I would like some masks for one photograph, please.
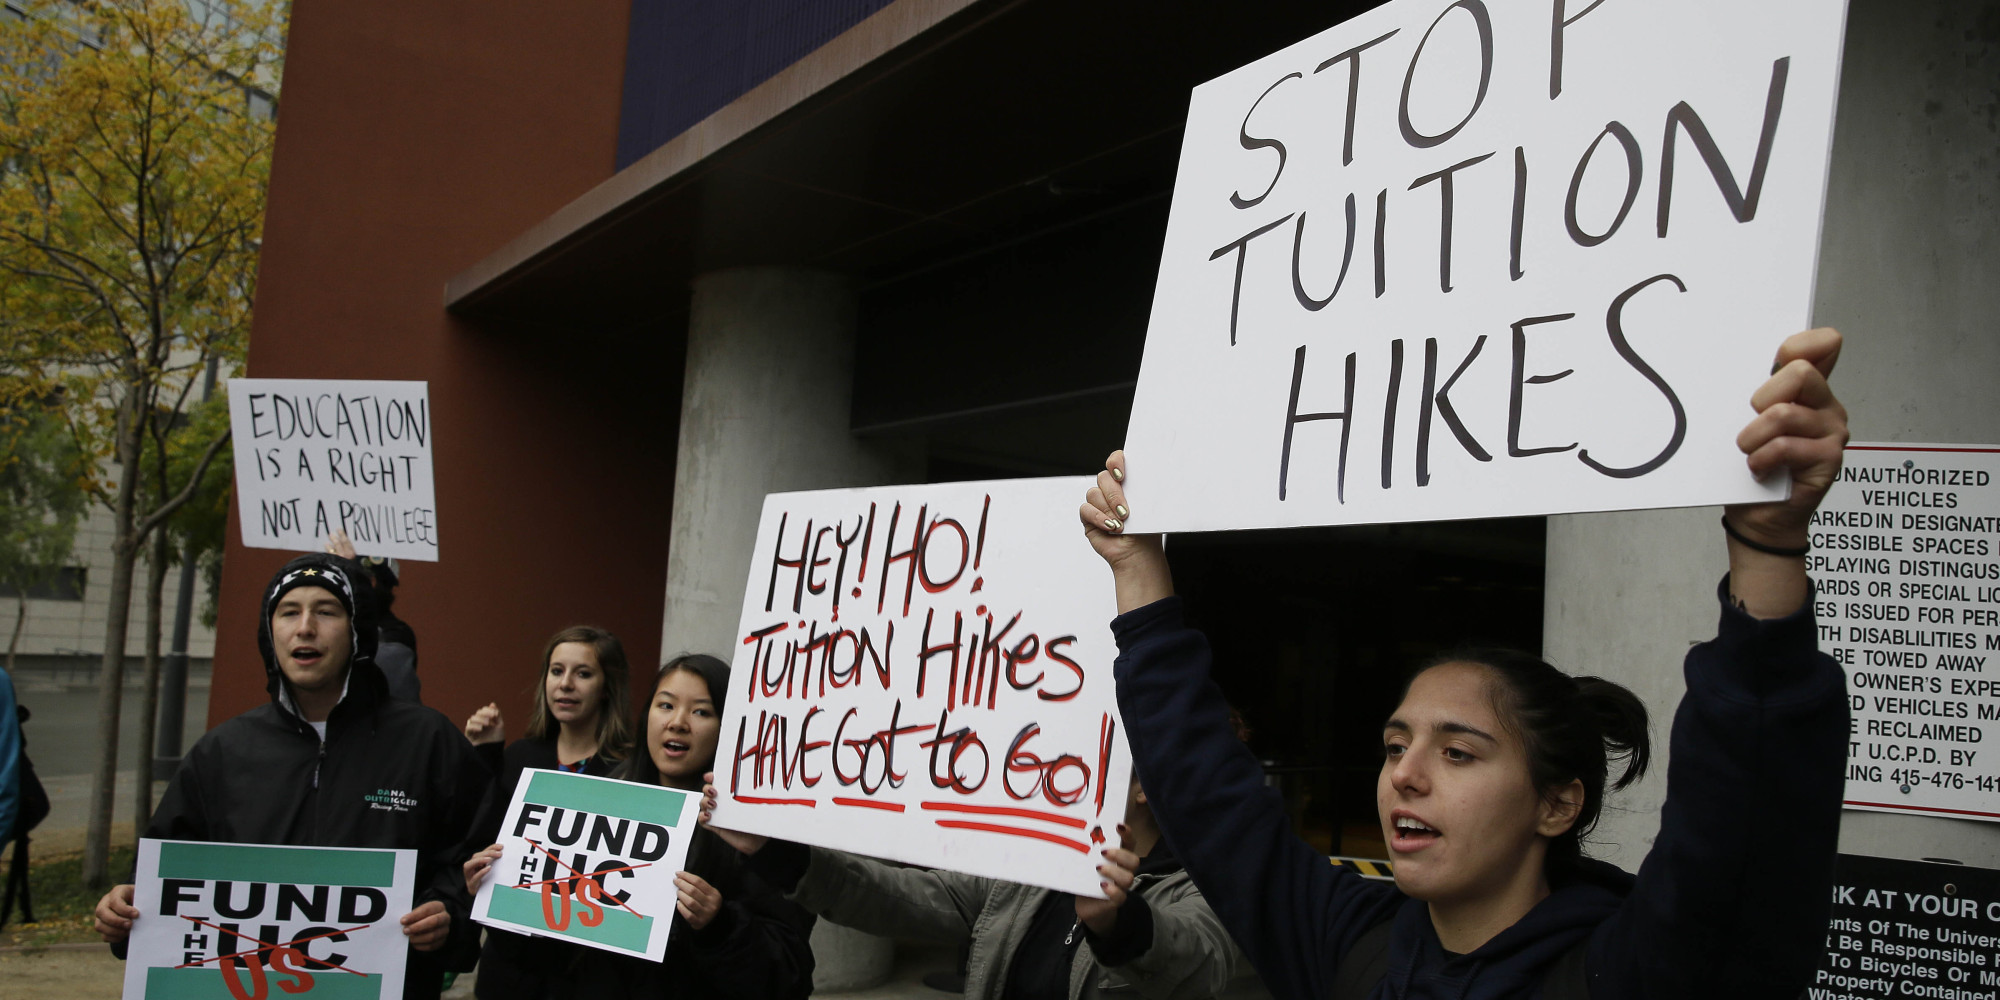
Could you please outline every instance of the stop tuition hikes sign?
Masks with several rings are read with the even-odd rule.
[[[529,770],[517,785],[498,838],[504,850],[474,899],[473,919],[489,925],[657,961],[663,957],[676,910],[675,874],[683,868],[699,809],[699,795],[624,781],[544,770]]]
[[[1786,482],[1756,483],[1733,443],[1780,341],[1809,324],[1845,17],[1843,0],[1678,0],[1674,2],[1395,0],[1194,89],[1127,443],[1136,532],[1447,519],[1758,501],[1783,496]]]
[[[138,846],[134,903],[140,912],[129,941],[123,993],[124,1000],[256,1000],[279,995],[331,1000],[393,1000],[402,996],[408,944],[399,922],[411,909],[415,877],[415,851],[269,846],[142,839]]]

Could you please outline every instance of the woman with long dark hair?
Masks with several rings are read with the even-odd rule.
[[[788,1000],[809,995],[814,964],[808,938],[815,919],[747,871],[737,852],[705,828],[694,828],[684,870],[676,874],[677,909],[665,956],[661,963],[543,939],[559,955],[555,974],[541,986],[537,998],[740,998],[744,1000]],[[713,656],[683,653],[668,660],[656,673],[651,696],[633,728],[641,740],[610,777],[701,794],[703,775],[713,767],[729,678],[729,666]],[[466,863],[467,883],[474,891],[499,852],[491,848]],[[486,997],[487,972],[482,967],[478,995]]]
[[[1112,567],[1117,589],[1118,695],[1136,761],[1158,820],[1217,913],[1278,997],[1322,998],[1796,997],[1811,983],[1827,923],[1849,727],[1843,671],[1819,650],[1805,559],[1810,518],[1840,469],[1847,415],[1827,384],[1841,345],[1832,329],[1796,334],[1781,347],[1773,375],[1751,399],[1756,415],[1736,440],[1754,474],[1790,473],[1788,500],[1728,507],[1721,528],[1730,568],[1721,585],[1719,635],[1686,653],[1686,694],[1674,719],[1661,829],[1636,877],[1586,855],[1582,845],[1607,793],[1638,778],[1650,761],[1644,707],[1628,690],[1602,679],[1567,676],[1533,654],[1475,649],[1447,656],[1415,674],[1382,731],[1383,762],[1377,781],[1378,818],[1394,862],[1395,886],[1372,883],[1333,865],[1291,833],[1282,803],[1228,727],[1226,706],[1210,678],[1207,639],[1184,625],[1159,537],[1124,535],[1124,521],[1143,498],[1143,475],[1115,452],[1079,511],[1090,542]]]

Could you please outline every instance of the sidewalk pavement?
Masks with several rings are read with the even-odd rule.
[[[58,946],[35,952],[0,953],[0,1000],[116,1000],[122,988],[124,965],[100,944]],[[948,971],[955,961],[952,949],[898,944],[896,966],[890,980],[882,986],[864,990],[813,994],[831,1000],[950,1000],[958,995],[926,988],[920,979],[931,971]],[[460,977],[451,990],[444,993],[445,1000],[470,1000],[477,974]]]

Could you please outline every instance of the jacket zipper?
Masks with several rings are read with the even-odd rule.
[[[320,782],[320,774],[326,758],[326,740],[319,740],[319,746],[312,783],[312,789],[318,790]]]

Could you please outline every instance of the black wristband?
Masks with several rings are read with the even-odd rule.
[[[1805,557],[1810,551],[1810,545],[1793,548],[1773,546],[1750,539],[1737,530],[1724,515],[1721,519],[1721,524],[1728,536],[1746,547],[1762,553],[1783,557]]]

